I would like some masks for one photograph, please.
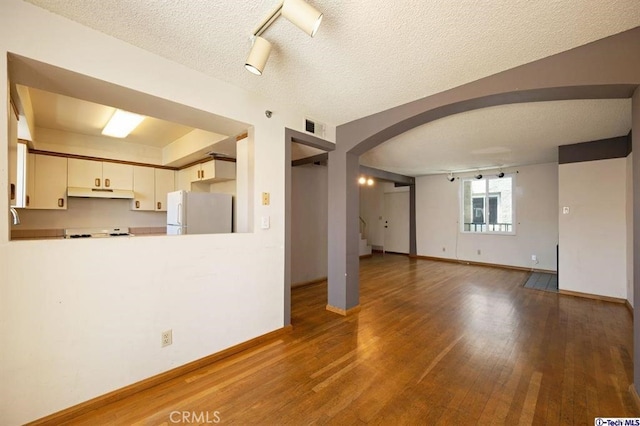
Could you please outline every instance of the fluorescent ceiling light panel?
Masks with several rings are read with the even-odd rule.
[[[118,109],[116,110],[102,132],[103,135],[119,138],[125,138],[144,120],[145,116],[140,115]]]

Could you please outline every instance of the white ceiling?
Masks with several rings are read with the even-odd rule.
[[[275,106],[287,104],[322,122],[340,124],[426,96],[626,30],[640,25],[640,8],[637,0],[567,0],[559,1],[537,0],[408,0],[392,2],[384,0],[353,1],[331,0],[308,0],[325,14],[317,36],[312,39],[281,17],[262,35],[275,45],[263,76],[254,76],[242,68],[250,47],[249,34],[275,5],[277,0],[246,2],[235,1],[27,0],[51,11],[212,76],[272,99]],[[523,120],[510,122],[505,117],[517,117],[519,108],[526,112],[529,107],[514,105],[478,112],[484,119],[476,123],[476,132],[484,136],[465,139],[461,153],[491,149],[506,135],[518,134]],[[586,108],[604,127],[619,130],[625,126],[622,117],[607,115],[607,103],[598,103]],[[545,138],[569,144],[563,123],[558,120],[537,127],[536,131],[545,130]],[[538,113],[547,107],[546,116],[572,116],[573,103],[553,104],[536,105]],[[456,135],[457,119],[464,119],[466,113],[446,120],[449,131],[439,130],[440,134]],[[418,168],[407,153],[405,169],[422,175],[431,171]],[[600,126],[591,126],[592,132],[583,131],[584,140],[599,139]],[[443,158],[437,169],[449,168],[450,160]],[[528,161],[546,154],[532,151]],[[368,156],[372,166],[384,167],[372,161],[373,153]],[[460,162],[463,167],[477,155]],[[501,130],[492,129],[496,122],[501,124]],[[399,137],[416,138],[408,134]],[[416,144],[407,139],[408,146]]]
[[[558,161],[558,146],[568,144],[626,135],[631,128],[631,99],[616,99],[612,100],[583,100],[544,102],[503,105],[471,111],[451,116],[420,126],[382,144],[360,157],[361,164],[411,176],[496,168],[530,164],[538,164]]]
[[[58,130],[93,136],[103,137],[102,130],[115,111],[115,108],[33,88],[28,88],[34,112],[35,124],[38,127]],[[179,138],[194,130],[194,128],[170,122],[147,116],[140,125],[125,138],[128,142],[162,148]]]

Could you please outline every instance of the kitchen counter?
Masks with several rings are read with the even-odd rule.
[[[16,228],[11,230],[11,240],[30,240],[53,239],[64,239],[64,229],[20,229]],[[166,235],[166,227],[133,227],[128,230],[134,236],[153,236]]]

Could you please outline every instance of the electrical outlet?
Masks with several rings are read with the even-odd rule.
[[[270,203],[270,193],[266,192],[263,192],[262,195],[262,205],[269,205]]]
[[[172,330],[166,330],[168,331],[164,331],[161,335],[161,346],[164,347],[168,346],[172,344]]]
[[[531,260],[535,262],[536,260],[537,262],[537,257],[534,253],[532,256],[531,254]]]

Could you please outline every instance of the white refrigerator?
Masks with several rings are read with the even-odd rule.
[[[168,192],[167,201],[167,235],[193,234],[232,233],[232,195],[219,193],[207,193],[183,191]]]

